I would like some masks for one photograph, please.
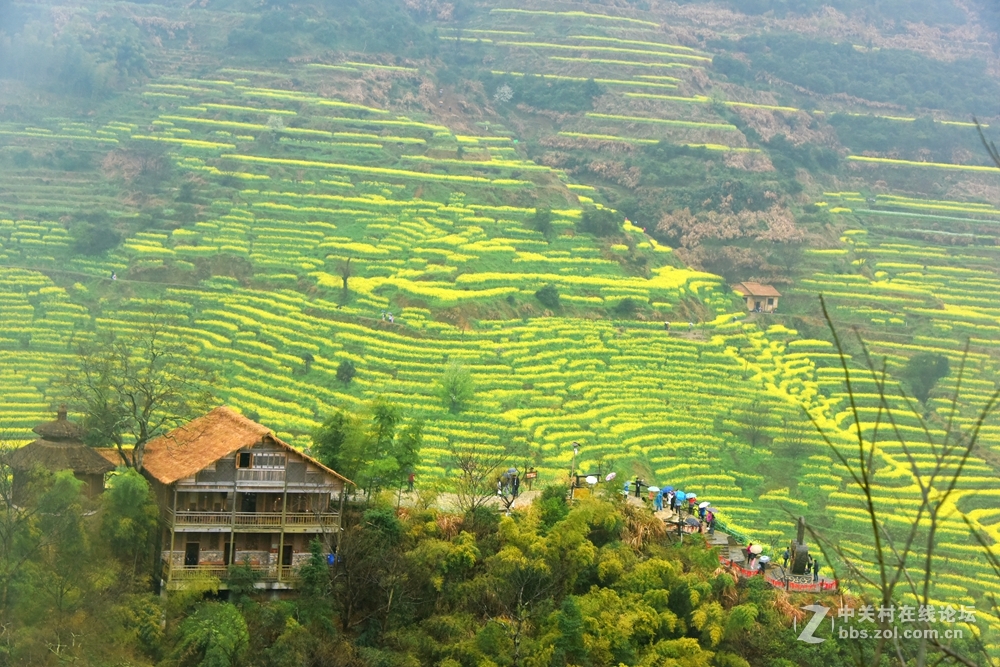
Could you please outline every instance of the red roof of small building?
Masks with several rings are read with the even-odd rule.
[[[745,296],[764,297],[780,297],[781,295],[772,285],[766,285],[754,282],[742,282],[731,286],[733,290]]]

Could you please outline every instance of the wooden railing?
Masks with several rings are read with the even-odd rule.
[[[248,481],[270,483],[283,484],[285,479],[285,469],[256,469],[250,468],[248,469],[237,469],[237,481]]]
[[[203,511],[179,511],[175,513],[168,510],[168,515],[173,521],[175,527],[192,526],[212,527],[233,526],[237,528],[260,528],[264,529],[281,528],[283,515],[279,512],[238,512],[234,514],[230,512]],[[287,512],[285,516],[285,526],[294,527],[306,527],[310,526],[335,527],[338,521],[338,512],[315,513],[311,512]]]
[[[210,576],[215,577],[224,581],[228,575],[228,568],[222,565],[214,564],[204,564],[195,566],[181,566],[175,565],[169,569],[169,574],[171,582],[190,580]],[[267,582],[281,581],[288,583],[294,582],[299,566],[276,566],[256,567],[251,568],[258,581]],[[165,577],[168,570],[167,554],[163,555]]]

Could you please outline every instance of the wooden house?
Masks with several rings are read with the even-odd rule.
[[[350,481],[279,439],[267,428],[248,419],[226,407],[220,407],[147,444],[143,458],[143,472],[150,480],[163,515],[163,585],[166,590],[179,588],[194,575],[209,574],[224,578],[228,564],[249,564],[258,576],[258,587],[268,589],[290,589],[295,587],[295,570],[310,558],[310,543],[318,537],[329,554],[340,529],[343,492]]]
[[[83,442],[84,429],[79,425],[68,420],[66,406],[60,406],[55,420],[38,425],[32,430],[41,437],[14,451],[11,456],[11,465],[13,472],[13,489],[14,502],[21,503],[24,499],[27,482],[34,470],[40,469],[52,472],[71,470],[76,478],[84,483],[83,492],[89,497],[94,498],[103,492],[106,474],[114,470],[117,465]]]
[[[779,297],[782,295],[772,286],[753,282],[743,282],[732,285],[732,289],[743,297],[745,303],[748,311],[754,312],[773,313],[777,309]]]

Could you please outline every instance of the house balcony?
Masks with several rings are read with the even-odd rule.
[[[307,553],[294,553],[293,565],[285,565],[269,564],[267,555],[260,552],[249,552],[237,551],[235,555],[237,564],[248,563],[255,576],[255,587],[262,589],[294,589],[297,584],[298,571],[311,555]],[[221,583],[219,589],[227,589],[228,568],[220,561],[204,562],[197,565],[183,565],[185,553],[175,550],[172,565],[169,551],[163,551],[162,555],[163,565],[163,582],[168,590],[183,589],[193,582],[210,578],[218,579]]]
[[[287,512],[283,515],[278,512],[180,511],[167,510],[167,520],[177,532],[278,532],[283,531],[287,533],[313,533],[337,531],[341,522],[339,512]]]

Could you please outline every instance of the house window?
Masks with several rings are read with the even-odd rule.
[[[253,468],[276,469],[285,469],[285,453],[259,453],[254,456]]]
[[[279,469],[283,470],[285,467],[286,455],[283,453],[262,453],[240,452],[237,458],[237,467],[243,469]]]
[[[219,550],[219,533],[211,533],[209,537],[209,549],[215,551]]]
[[[768,298],[767,303],[770,306],[774,305],[774,299],[772,298]]]

